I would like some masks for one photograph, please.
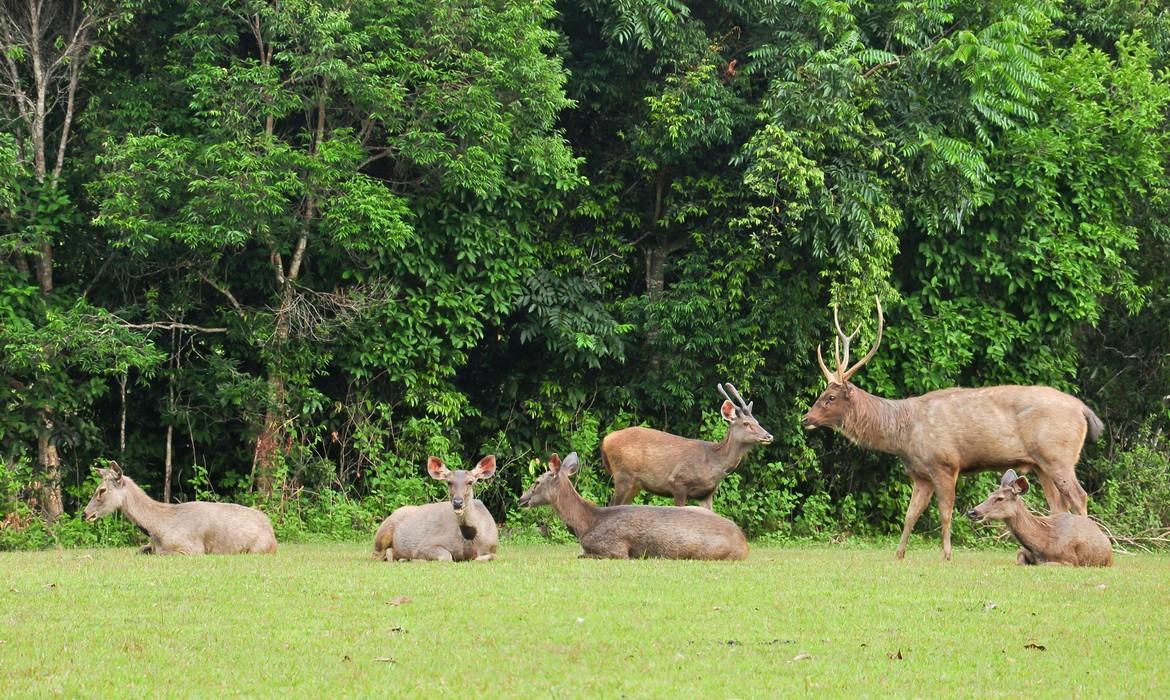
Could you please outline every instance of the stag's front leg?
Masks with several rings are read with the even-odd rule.
[[[928,481],[913,477],[913,490],[905,518],[900,542],[895,555],[896,560],[904,559],[909,537],[918,519],[929,503],[934,490],[933,485]]]
[[[939,510],[942,533],[942,557],[944,561],[950,561],[952,557],[951,532],[957,475],[955,479],[945,480],[941,483],[936,484],[935,491]]]

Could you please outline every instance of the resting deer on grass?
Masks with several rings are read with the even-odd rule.
[[[549,504],[578,538],[583,549],[581,557],[622,559],[655,557],[672,559],[741,560],[748,555],[748,544],[741,529],[729,520],[703,508],[637,505],[600,507],[584,500],[568,478],[577,472],[579,465],[577,453],[570,453],[562,463],[558,455],[551,455],[549,467],[519,499],[523,508]]]
[[[152,499],[129,477],[125,476],[117,462],[111,462],[108,469],[96,469],[102,479],[84,511],[84,520],[91,522],[118,510],[148,534],[150,542],[139,550],[144,554],[207,554],[274,553],[278,547],[269,517],[259,510],[235,504],[197,501],[169,505]]]
[[[1033,514],[1019,497],[1028,490],[1028,483],[1025,477],[1017,475],[1014,470],[1008,470],[1001,478],[1000,486],[992,492],[984,502],[967,512],[967,516],[979,524],[993,519],[1004,521],[1020,546],[1016,562],[1021,565],[1058,564],[1077,566],[1112,566],[1113,556],[1110,541],[1097,524],[1087,517],[1066,512],[1044,517]]]
[[[880,298],[877,303],[878,322],[875,342],[867,354],[854,365],[849,366],[849,346],[861,327],[848,336],[842,331],[834,309],[836,371],[827,369],[819,345],[816,357],[828,385],[801,421],[807,431],[820,427],[834,428],[859,445],[899,456],[914,485],[895,558],[903,559],[912,528],[933,497],[937,497],[942,529],[943,559],[952,559],[951,530],[956,484],[959,473],[1009,469],[1035,472],[1052,512],[1072,510],[1087,515],[1087,494],[1077,481],[1075,469],[1086,435],[1093,441],[1102,433],[1103,423],[1083,401],[1050,387],[1009,385],[980,388],[949,388],[902,400],[885,399],[866,393],[849,381],[875,354],[881,341],[883,319]]]
[[[688,499],[698,499],[703,508],[712,510],[713,494],[725,476],[737,467],[748,450],[758,444],[770,444],[774,437],[763,428],[752,414],[753,403],[746,403],[732,384],[716,386],[725,399],[721,407],[721,415],[729,425],[724,441],[715,442],[693,439],[643,427],[630,427],[611,433],[604,438],[601,448],[602,464],[614,479],[614,491],[609,506],[630,504],[641,490],[673,497],[676,506],[684,506]]]
[[[474,498],[473,487],[476,482],[494,476],[497,461],[493,454],[481,459],[473,470],[450,471],[440,459],[433,456],[428,459],[428,473],[434,479],[448,483],[449,501],[418,506],[401,506],[383,521],[376,533],[373,554],[375,560],[489,561],[495,558],[498,545],[498,530],[495,520],[482,502]]]

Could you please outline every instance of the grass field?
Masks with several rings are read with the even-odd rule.
[[[897,564],[890,548],[791,548],[755,545],[748,561],[737,563],[577,560],[577,546],[505,544],[498,561],[478,564],[374,563],[366,545],[283,545],[276,556],[142,557],[128,549],[0,553],[0,696],[179,697],[404,697],[452,695],[475,697],[871,697],[1170,697],[1170,555],[1119,556],[1115,568],[1016,567],[1010,551],[957,550],[952,563],[940,563],[937,543],[923,543]]]

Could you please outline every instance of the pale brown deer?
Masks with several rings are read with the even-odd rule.
[[[269,517],[258,510],[235,504],[197,501],[177,504],[168,504],[153,500],[129,476],[125,476],[117,462],[111,462],[108,469],[97,470],[102,479],[84,511],[84,520],[91,522],[118,510],[148,534],[150,542],[139,551],[145,554],[207,554],[274,553],[278,547]]]
[[[496,456],[490,455],[481,459],[473,470],[449,470],[440,458],[430,456],[427,467],[429,476],[448,484],[449,501],[418,506],[401,506],[385,519],[376,532],[373,554],[375,560],[489,561],[495,558],[498,545],[498,529],[494,518],[482,502],[474,498],[473,485],[494,475],[496,468]]]
[[[579,468],[577,453],[570,453],[563,462],[555,454],[550,458],[549,467],[519,499],[523,508],[550,504],[581,543],[584,558],[652,558],[715,560],[742,560],[749,554],[745,535],[735,523],[708,510],[693,506],[687,507],[632,505],[601,507],[583,500],[569,479]]]
[[[1036,472],[1051,510],[1058,513],[1072,508],[1082,515],[1087,514],[1087,494],[1077,481],[1075,469],[1086,435],[1094,441],[1104,429],[1101,420],[1079,399],[1050,387],[1009,385],[980,388],[949,388],[902,400],[891,400],[873,396],[850,383],[851,377],[875,355],[880,343],[884,319],[879,298],[877,305],[878,323],[874,345],[855,365],[849,366],[849,346],[861,327],[848,336],[842,331],[834,308],[836,372],[827,369],[819,345],[816,357],[828,385],[801,421],[806,430],[830,426],[861,446],[900,456],[912,481],[912,493],[895,558],[903,559],[912,528],[934,495],[938,501],[942,531],[943,559],[951,559],[951,528],[957,478],[961,472],[1013,469]]]
[[[1017,565],[1056,564],[1079,566],[1112,566],[1113,554],[1109,539],[1095,522],[1087,517],[1066,512],[1044,517],[1033,514],[1019,497],[1028,490],[1028,479],[1009,469],[1001,478],[999,489],[994,489],[985,501],[967,512],[967,516],[978,523],[994,520],[1004,521],[1015,539],[1021,546],[1017,555]]]
[[[685,505],[688,499],[698,499],[702,507],[711,510],[714,492],[726,475],[736,468],[744,456],[754,445],[771,443],[774,437],[762,428],[752,413],[754,402],[746,403],[732,384],[716,386],[725,399],[721,407],[721,416],[729,423],[726,437],[719,442],[692,439],[657,430],[640,427],[630,427],[609,434],[602,440],[601,453],[602,464],[613,477],[614,491],[609,506],[631,503],[640,491],[673,497],[677,506]],[[733,395],[738,404],[731,401]]]

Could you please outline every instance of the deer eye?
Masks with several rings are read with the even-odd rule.
[[[995,502],[999,502],[1004,500],[1004,497],[1002,496],[996,496],[994,500]]]

